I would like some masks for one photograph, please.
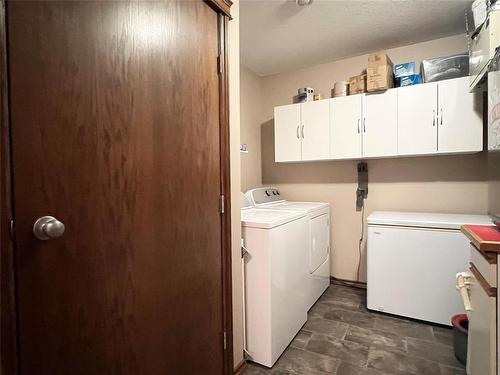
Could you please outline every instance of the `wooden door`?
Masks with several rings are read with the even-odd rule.
[[[330,109],[328,100],[321,100],[301,104],[301,118],[302,156],[302,160],[316,160],[329,159],[330,155],[330,134],[329,113]]]
[[[462,78],[440,81],[438,84],[438,106],[439,110],[438,117],[438,153],[461,152],[482,151],[483,147],[483,124],[482,115],[483,111],[482,98],[482,93],[469,93],[469,77],[462,77]]]
[[[335,98],[330,100],[330,135],[331,139],[330,143],[332,159],[349,159],[360,158],[362,155],[362,137],[361,133],[362,107],[362,95],[354,95],[350,96]]]
[[[293,104],[277,107],[274,108],[274,116],[275,122],[274,126],[275,144],[275,161],[280,162],[301,161],[301,109],[300,104]]]
[[[382,93],[374,94],[366,94],[363,99],[363,157],[378,157],[393,156],[397,155],[397,138],[398,134],[397,121],[397,89],[390,89]]]
[[[398,97],[398,155],[408,155],[431,154],[437,151],[437,83],[427,83],[418,85],[403,87],[397,89]]]
[[[21,374],[221,374],[223,370],[223,255],[220,204],[222,190],[221,175],[228,155],[221,153],[220,86],[217,63],[220,37],[218,13],[202,1],[129,2],[115,1],[11,2],[7,4],[9,83],[16,256],[19,367]],[[65,233],[59,238],[43,241],[33,237],[32,228],[36,218],[50,214],[65,224]]]

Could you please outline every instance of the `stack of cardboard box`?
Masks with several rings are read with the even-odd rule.
[[[367,91],[370,92],[385,90],[394,87],[393,64],[391,60],[385,52],[381,52],[377,53],[368,55],[367,82]]]

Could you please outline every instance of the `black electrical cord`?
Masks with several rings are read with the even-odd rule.
[[[364,199],[362,203],[361,218],[361,234],[358,245],[358,250],[359,256],[357,270],[357,280],[359,283],[360,279],[360,274],[359,276],[362,257],[362,245],[364,238],[364,212],[365,208]]]

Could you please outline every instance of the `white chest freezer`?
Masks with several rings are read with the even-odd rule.
[[[459,231],[462,224],[475,224],[488,225],[493,223],[487,215],[469,215],[399,212],[379,212],[372,213],[368,218],[367,261],[367,305],[368,309],[451,326],[451,316],[464,312],[462,300],[455,288],[455,277],[457,273],[467,269],[470,261],[469,240]]]

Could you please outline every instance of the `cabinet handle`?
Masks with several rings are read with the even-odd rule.
[[[441,107],[440,112],[440,125],[443,125],[443,110]]]
[[[360,134],[360,119],[358,119],[357,122],[357,133]]]
[[[366,133],[366,118],[363,118],[363,132]]]
[[[304,125],[302,125],[301,134],[302,132],[302,138],[305,138],[304,133]]]
[[[296,132],[296,136],[298,140],[299,138],[299,125],[297,125]]]
[[[433,110],[433,128],[436,124],[436,112],[437,111]]]

